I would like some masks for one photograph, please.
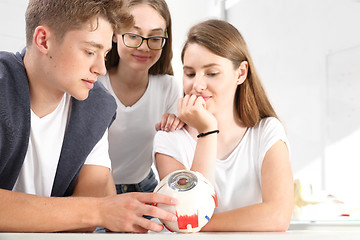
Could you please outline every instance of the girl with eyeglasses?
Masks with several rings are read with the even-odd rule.
[[[133,27],[113,36],[113,46],[107,57],[106,65],[109,73],[99,79],[114,97],[117,104],[117,115],[116,119],[109,129],[109,151],[112,164],[113,176],[118,194],[128,192],[152,192],[157,184],[157,180],[152,168],[152,155],[153,139],[157,129],[172,131],[184,125],[175,115],[177,110],[177,101],[181,93],[179,84],[175,81],[171,64],[172,52],[171,16],[165,0],[127,0],[129,9],[134,18],[135,23]]]
[[[256,72],[244,39],[235,27],[225,21],[217,20],[209,20],[198,24],[191,28],[186,42],[182,52],[183,72],[183,85],[186,96],[179,101],[178,108],[178,117],[186,123],[185,127],[177,131],[171,132],[157,132],[154,141],[154,152],[157,168],[161,179],[175,170],[186,169],[200,172],[214,184],[218,201],[218,206],[208,224],[201,231],[286,231],[289,225],[292,213],[294,188],[290,161],[288,140],[284,129],[268,99]]]

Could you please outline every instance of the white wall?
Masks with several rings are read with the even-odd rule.
[[[21,50],[25,45],[25,18],[24,16],[28,0],[0,0],[0,51],[5,51],[3,50],[14,52]]]
[[[227,20],[238,28],[247,42],[251,53],[269,96],[287,130],[291,145],[294,177],[312,184],[315,190],[326,190],[336,195],[344,196],[350,194],[360,199],[356,190],[359,181],[358,172],[360,164],[360,155],[358,151],[360,143],[360,94],[355,94],[360,91],[359,66],[353,63],[351,69],[340,71],[351,62],[358,61],[356,57],[359,52],[353,53],[360,45],[360,1],[339,0],[226,0]],[[217,0],[201,1],[197,0],[189,1],[167,0],[174,19],[174,33],[180,33],[180,38],[184,38],[190,22],[194,23],[205,18],[221,16],[213,10],[223,1]],[[347,99],[347,107],[337,113],[342,108],[334,107],[335,96],[339,99]],[[337,81],[337,75],[350,75],[342,80]],[[346,114],[347,118],[333,117]]]
[[[349,91],[344,89],[340,92],[339,84],[329,85],[329,56],[347,49],[352,49],[360,45],[360,31],[358,30],[360,21],[360,1],[330,0],[304,0],[300,1],[290,0],[255,0],[249,1],[241,0],[228,11],[228,20],[236,26],[243,34],[248,43],[266,88],[281,118],[287,127],[292,149],[292,162],[296,178],[300,178],[311,182],[317,187],[343,194],[350,189],[356,189],[357,173],[359,166],[360,155],[354,156],[351,162],[341,152],[347,149],[337,149],[338,156],[344,156],[334,161],[329,159],[331,155],[327,153],[332,144],[345,139],[360,128],[360,119],[354,115],[351,120],[358,121],[345,133],[343,127],[349,123],[344,119],[339,118],[330,130],[327,126],[329,119],[328,111],[329,103],[334,99],[329,99],[328,91],[336,91],[339,100],[349,95]],[[343,57],[334,67],[340,69],[353,59]],[[359,134],[356,142],[349,142],[349,149],[359,148],[360,140]],[[338,139],[329,139],[329,133],[337,133]],[[352,78],[352,83],[360,79]],[[359,85],[351,84],[359,90]],[[359,73],[360,69],[351,69]]]
[[[347,190],[357,189],[356,183],[360,180],[358,172],[360,160],[360,118],[359,80],[360,30],[360,0],[226,0],[227,19],[240,30],[247,42],[262,80],[272,102],[287,130],[291,144],[293,169],[296,178],[312,183],[315,189],[325,189],[335,194],[352,194],[359,198],[357,192]],[[167,0],[173,19],[174,53],[174,71],[180,83],[182,77],[180,53],[187,32],[191,25],[208,18],[221,16],[221,0]],[[0,50],[15,51],[21,50],[25,43],[25,32],[24,16],[27,0],[0,0]]]

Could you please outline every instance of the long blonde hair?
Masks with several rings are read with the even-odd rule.
[[[246,44],[243,38],[237,29],[228,22],[220,20],[207,20],[192,27],[189,32],[181,56],[183,62],[184,54],[189,44],[195,43],[204,46],[216,55],[229,59],[233,64],[234,68],[238,68],[243,61],[248,61],[248,70],[247,79],[242,84],[237,87],[234,99],[234,104],[239,117],[244,124],[248,127],[252,127],[258,124],[261,119],[267,117],[277,117],[276,113],[270,103],[259,78],[256,72]]]

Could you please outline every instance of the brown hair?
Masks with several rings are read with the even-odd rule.
[[[162,53],[159,59],[149,70],[149,74],[157,75],[158,74],[166,74],[173,75],[173,71],[171,61],[173,56],[172,49],[172,29],[171,16],[167,4],[165,0],[127,0],[128,6],[130,8],[133,6],[141,4],[146,4],[150,6],[156,10],[165,20],[166,24],[166,31],[168,38],[166,41],[165,45],[162,50]],[[108,52],[106,65],[108,70],[109,69],[117,66],[120,60],[118,55],[117,48],[117,44],[113,43],[112,51]]]
[[[246,61],[248,62],[248,70],[247,79],[242,84],[237,87],[234,99],[234,103],[239,117],[247,127],[252,127],[259,123],[262,118],[269,117],[277,117],[275,112],[267,97],[260,80],[255,70],[254,65],[245,42],[243,38],[237,29],[229,23],[221,20],[207,20],[192,27],[189,32],[181,56],[183,62],[184,54],[189,44],[195,43],[205,47],[215,54],[228,59],[232,62],[235,69],[240,66],[241,62]]]
[[[63,36],[70,30],[81,29],[85,23],[94,18],[103,17],[111,23],[115,32],[119,32],[121,28],[125,28],[130,27],[133,23],[133,19],[125,7],[123,0],[30,0],[25,14],[26,20],[26,37],[27,45],[30,46],[32,42],[32,38],[36,27],[43,25],[47,25],[54,33],[58,41],[62,40]],[[97,26],[96,27],[92,30],[96,30]]]

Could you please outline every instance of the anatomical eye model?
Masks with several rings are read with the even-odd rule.
[[[169,212],[176,214],[178,221],[174,222],[161,221],[169,231],[176,232],[182,232],[187,233],[200,231],[202,227],[208,223],[213,214],[214,210],[217,206],[217,199],[215,191],[213,187],[207,179],[203,175],[198,172],[184,170],[180,170],[169,174],[158,184],[154,191],[160,193],[174,197],[178,200],[178,204],[174,206],[158,204],[159,207]]]

